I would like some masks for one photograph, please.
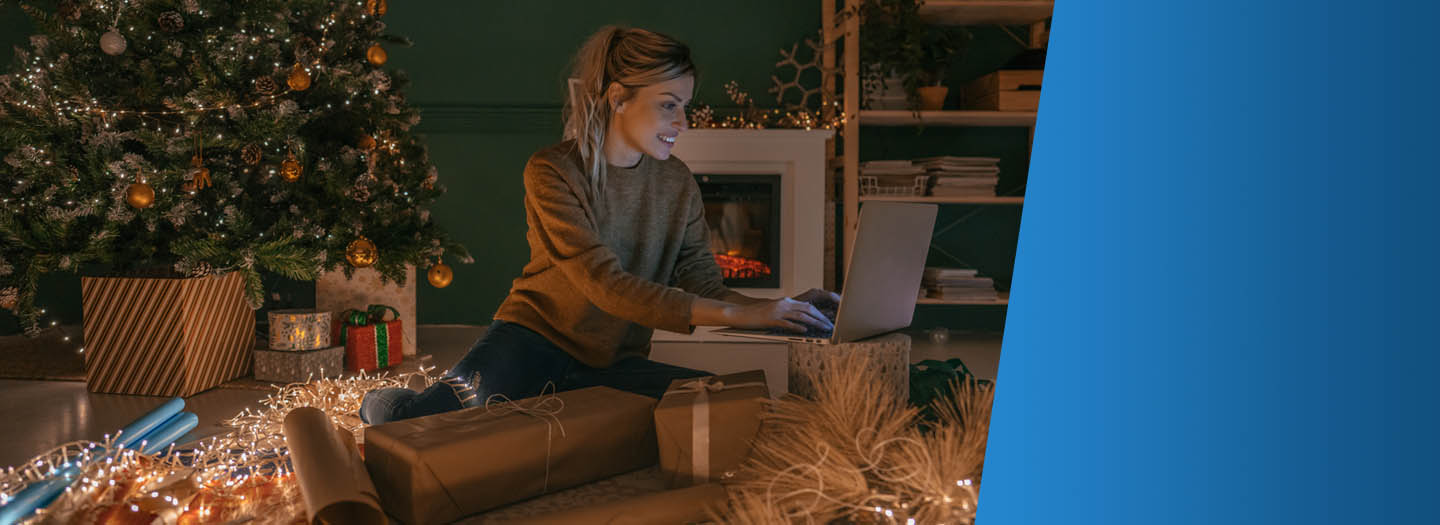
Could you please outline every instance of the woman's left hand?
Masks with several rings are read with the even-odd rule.
[[[842,298],[839,294],[821,289],[811,289],[803,293],[792,298],[796,301],[809,303],[818,307],[833,306],[837,306]]]

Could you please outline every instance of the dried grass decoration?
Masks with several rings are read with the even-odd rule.
[[[949,391],[930,401],[937,420],[930,422],[919,417],[919,410],[869,378],[868,362],[861,356],[849,355],[832,358],[811,377],[818,389],[814,401],[789,396],[771,403],[754,444],[752,456],[728,484],[730,498],[727,507],[712,512],[711,518],[719,523],[736,524],[827,523],[970,524],[974,521],[994,387],[966,375],[951,382]]]

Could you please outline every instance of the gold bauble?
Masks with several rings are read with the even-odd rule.
[[[428,270],[427,276],[430,283],[437,288],[443,288],[448,286],[453,280],[453,271],[449,266],[442,262],[438,262]]]
[[[131,184],[126,191],[126,200],[129,205],[138,209],[148,208],[154,203],[155,193],[152,187],[144,182],[137,182]]]
[[[309,73],[301,64],[296,63],[292,68],[287,80],[287,84],[292,90],[299,91],[303,91],[309,88],[311,84],[311,78]]]
[[[280,174],[283,179],[288,182],[295,182],[302,176],[302,167],[298,161],[292,153],[288,153],[286,159],[282,162],[281,167]]]
[[[377,43],[368,48],[366,55],[368,62],[375,66],[380,66],[384,64],[388,57],[387,52]]]
[[[348,262],[357,268],[363,268],[368,267],[374,264],[378,257],[378,250],[374,243],[362,236],[348,244],[345,252],[345,256]]]
[[[374,149],[377,145],[376,141],[373,136],[369,135],[363,135],[360,139],[358,144],[361,150],[366,151],[370,151]]]

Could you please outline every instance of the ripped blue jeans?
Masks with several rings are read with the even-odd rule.
[[[497,394],[516,400],[538,395],[548,382],[554,382],[557,392],[593,386],[604,386],[656,398],[660,398],[673,380],[711,375],[706,372],[655,362],[638,356],[623,359],[606,368],[592,368],[580,362],[539,334],[521,325],[497,320],[457,364],[450,368],[443,378],[423,391],[398,388],[377,389],[368,393],[363,397],[359,415],[364,422],[372,425],[482,405],[489,396]]]

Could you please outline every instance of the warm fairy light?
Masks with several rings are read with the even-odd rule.
[[[106,435],[103,442],[79,442],[64,444],[18,467],[0,471],[0,503],[7,502],[29,484],[43,480],[58,465],[84,465],[75,485],[43,512],[49,522],[72,522],[81,512],[101,506],[128,505],[136,513],[142,503],[156,515],[171,511],[176,516],[196,511],[191,516],[236,521],[255,516],[274,516],[286,523],[304,519],[305,509],[295,478],[288,466],[288,453],[283,434],[283,417],[296,407],[313,406],[330,415],[333,423],[360,437],[363,426],[355,417],[363,393],[379,388],[408,386],[417,379],[427,386],[435,381],[430,367],[417,371],[393,376],[361,374],[345,379],[321,379],[275,387],[277,391],[262,400],[260,410],[247,409],[224,423],[231,431],[202,441],[194,449],[176,450],[173,445],[163,454],[143,455],[115,446],[115,454],[105,454],[117,436]],[[231,504],[216,506],[216,501],[227,501]],[[151,505],[164,506],[169,509],[153,509]]]

